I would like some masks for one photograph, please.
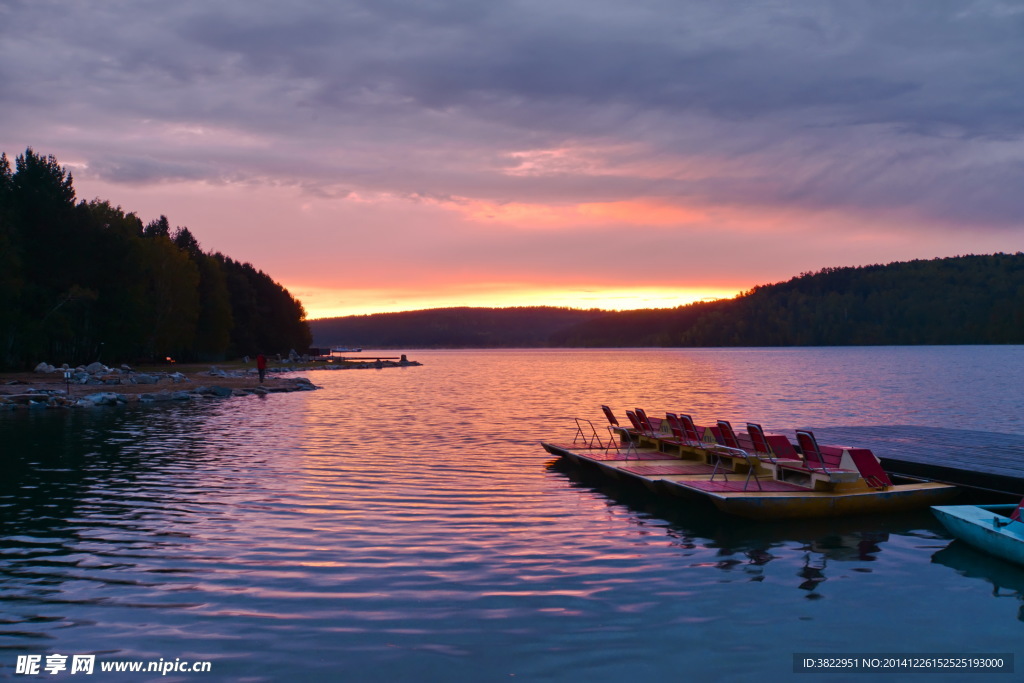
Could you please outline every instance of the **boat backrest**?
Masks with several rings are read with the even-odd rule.
[[[1010,519],[1017,521],[1024,521],[1022,518],[1022,511],[1024,511],[1024,498],[1021,502],[1017,507],[1010,515]]]
[[[884,488],[892,486],[892,482],[887,474],[881,466],[878,460],[869,449],[859,448],[848,448],[847,452],[863,478],[869,486],[877,488]]]
[[[771,455],[773,452],[762,428],[759,424],[753,423],[746,423],[747,431],[753,445],[753,449],[755,453]]]
[[[671,431],[675,438],[681,441],[685,438],[681,424],[678,415],[670,412],[665,414]]]
[[[645,433],[651,435],[655,434],[657,430],[653,426],[645,411],[641,408],[636,408],[634,411]]]
[[[728,421],[722,420],[718,420],[717,423],[719,434],[722,440],[723,445],[730,448],[740,449],[741,447],[733,429]]]
[[[643,427],[638,418],[636,414],[632,411],[627,410],[626,415],[632,426],[635,431],[639,432],[643,432]]]
[[[609,423],[613,426],[619,426],[619,422],[613,413],[610,407],[606,405],[602,405],[601,408]]]
[[[797,443],[804,455],[805,463],[807,466],[817,468],[825,468],[825,463],[822,454],[815,437],[811,431],[801,430],[796,430]]]
[[[683,430],[683,432],[687,440],[694,442],[700,442],[702,439],[691,417],[686,414],[679,414],[679,420]]]

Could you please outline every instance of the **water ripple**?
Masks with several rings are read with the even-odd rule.
[[[932,561],[948,541],[930,515],[765,525],[730,520],[701,505],[671,505],[552,467],[538,440],[571,436],[571,416],[596,414],[599,403],[682,410],[704,419],[757,419],[778,429],[797,425],[970,422],[972,426],[1023,434],[1019,392],[1021,348],[893,349],[422,352],[420,369],[318,373],[323,391],[174,406],[0,416],[0,441],[8,476],[0,485],[0,647],[8,652],[104,653],[104,658],[210,659],[223,677],[261,679],[347,677],[352,680],[489,680],[511,676],[563,680],[690,674],[736,680],[791,673],[789,654],[751,645],[776,632],[807,651],[883,651],[898,643],[909,651],[1012,651],[1024,632],[1020,617],[1024,580],[976,558]],[[1013,586],[1010,601],[992,595],[996,584]],[[968,621],[976,626],[969,635],[953,626]],[[942,391],[951,379],[960,383],[958,392]]]

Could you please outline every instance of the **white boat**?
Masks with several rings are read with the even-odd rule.
[[[951,534],[974,548],[1024,567],[1024,523],[1021,519],[1021,505],[1010,504],[978,505],[936,506],[931,507],[933,513]]]

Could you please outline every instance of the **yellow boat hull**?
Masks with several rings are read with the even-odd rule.
[[[805,492],[769,492],[751,491],[722,493],[703,491],[688,488],[687,491],[708,497],[720,511],[742,517],[766,520],[847,516],[902,512],[921,509],[947,502],[957,495],[959,489],[949,485],[932,482],[917,482],[908,484],[898,484],[883,490],[872,490],[853,493]],[[673,487],[683,487],[681,482],[661,482],[666,491]]]
[[[798,490],[759,490],[757,480],[766,488],[773,488],[773,483],[762,474],[746,482],[743,472],[729,471],[719,473],[718,480],[732,482],[732,490],[708,490],[731,486],[727,483],[715,485],[708,474],[644,474],[645,468],[652,473],[660,466],[677,467],[685,466],[685,462],[666,454],[663,459],[652,453],[645,460],[602,457],[600,451],[589,451],[542,443],[548,452],[576,463],[595,467],[610,478],[631,480],[658,494],[686,497],[705,497],[724,513],[752,519],[767,520],[849,516],[903,512],[946,503],[958,493],[957,487],[936,482],[912,481],[878,489],[867,487],[862,481],[856,484],[840,483],[831,490],[813,490],[776,482],[774,486]]]

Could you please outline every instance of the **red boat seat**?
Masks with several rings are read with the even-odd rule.
[[[606,405],[602,405],[601,408],[609,423],[613,427],[618,427],[620,426],[618,421],[610,407]]]
[[[678,417],[675,413],[667,412],[665,418],[669,427],[672,437],[670,438],[662,437],[660,441],[664,444],[679,446],[689,445],[684,433]]]
[[[801,430],[796,430],[797,443],[804,456],[805,465],[810,469],[825,469],[825,465],[821,451],[812,432]]]
[[[887,474],[881,466],[877,459],[870,450],[861,448],[849,448],[847,451],[864,480],[871,487],[880,489],[887,488],[893,485]]]
[[[1024,510],[1024,498],[1021,502],[1017,507],[1010,516],[1010,519],[1016,521],[1022,521],[1022,510]]]
[[[747,432],[753,446],[753,450],[759,455],[765,455],[770,459],[773,454],[772,450],[765,436],[763,429],[759,424],[753,423],[747,423]]]
[[[606,405],[601,405],[601,408],[609,424],[608,428],[611,435],[618,435],[623,442],[629,441],[631,442],[636,440],[638,433],[634,423],[634,428],[622,426],[617,419],[610,407]]]
[[[759,459],[768,461],[773,464],[793,466],[798,466],[802,465],[789,441],[783,435],[766,435],[761,425],[754,423],[747,423],[747,435],[751,443],[753,451]]]
[[[699,446],[702,444],[702,438],[700,433],[691,416],[687,414],[679,414],[678,417],[686,439],[692,443],[692,445]]]
[[[747,475],[744,485],[744,491],[752,478],[759,490],[763,490],[761,482],[757,476],[758,458],[756,454],[749,452],[741,446],[729,422],[724,420],[718,420],[715,427],[704,428],[704,437],[709,429],[721,446],[703,441],[697,427],[689,416],[683,415],[683,425],[686,432],[692,438],[697,440],[697,445],[710,453],[715,465],[711,479],[712,483],[719,472],[719,468],[726,464],[724,459],[743,460],[747,467]],[[727,482],[728,474],[723,470],[722,475]]]
[[[660,425],[660,420],[651,420],[642,408],[636,408],[634,411],[644,435],[653,438],[657,437]]]
[[[626,415],[632,426],[629,432],[632,437],[636,437],[643,433],[644,429],[636,414],[633,411],[627,410]]]
[[[717,420],[717,431],[722,443],[726,446],[730,448],[740,449],[741,447],[730,422],[723,420]]]

